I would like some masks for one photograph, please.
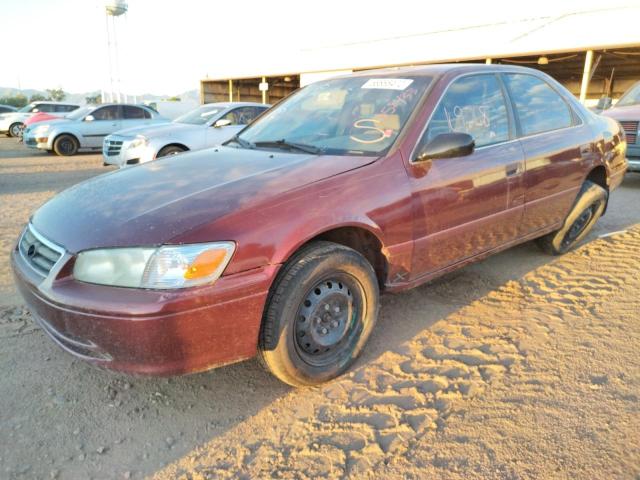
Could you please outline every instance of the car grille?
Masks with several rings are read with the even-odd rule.
[[[629,144],[636,144],[638,137],[638,127],[640,122],[636,121],[620,121],[621,126],[625,132],[628,145]]]
[[[29,224],[20,239],[18,247],[21,255],[25,262],[31,266],[36,271],[42,275],[47,276],[58,260],[62,257],[64,250],[60,247],[45,239],[35,231],[35,229]]]
[[[106,156],[115,156],[119,154],[122,148],[123,141],[117,140],[105,140],[104,145],[103,151]]]

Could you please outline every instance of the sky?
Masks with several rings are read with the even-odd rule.
[[[425,0],[216,0],[182,0],[175,2],[160,0],[128,0],[129,12],[117,21],[121,79],[124,91],[133,94],[149,93],[171,95],[199,88],[199,79],[215,75],[216,68],[230,62],[240,62],[271,55],[285,55],[294,50],[456,27],[584,10],[602,6],[601,0],[538,0],[534,2],[459,0],[452,2],[429,2]],[[0,62],[0,87],[15,87],[41,89],[60,87],[69,92],[87,92],[109,87],[105,1],[87,0],[0,0],[0,30],[4,46]],[[639,4],[640,0],[608,0],[607,6]]]

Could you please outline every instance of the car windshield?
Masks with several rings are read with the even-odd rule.
[[[420,76],[378,77],[373,75],[327,80],[309,85],[266,113],[242,132],[233,142],[245,147],[285,148],[300,150],[305,149],[319,153],[342,155],[380,155],[390,148],[431,81],[430,77]]]
[[[635,85],[623,95],[617,103],[617,106],[621,106],[639,104],[640,102],[640,83],[638,83]]]
[[[215,107],[204,105],[177,118],[172,121],[175,123],[182,123],[196,125],[203,125],[207,123],[211,118],[223,109],[219,107]]]
[[[96,108],[95,106],[84,106],[86,107],[81,107],[66,115],[65,118],[72,120],[79,120],[90,113],[90,112]]]

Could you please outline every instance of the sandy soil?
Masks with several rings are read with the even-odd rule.
[[[628,176],[586,244],[562,258],[548,258],[532,244],[522,245],[407,293],[383,297],[381,317],[369,345],[351,373],[321,388],[295,390],[277,382],[252,361],[197,375],[168,379],[134,378],[95,369],[64,354],[34,326],[12,287],[6,256],[29,213],[58,190],[104,171],[99,155],[84,155],[70,159],[27,153],[12,140],[0,140],[0,370],[0,478],[185,478],[487,478],[508,479],[549,478],[640,478],[640,207],[640,175]]]

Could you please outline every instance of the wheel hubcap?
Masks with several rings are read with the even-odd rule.
[[[354,304],[353,291],[344,283],[333,278],[319,283],[308,293],[299,309],[295,332],[296,343],[300,350],[310,356],[322,356],[338,349],[346,339],[356,315]]]

